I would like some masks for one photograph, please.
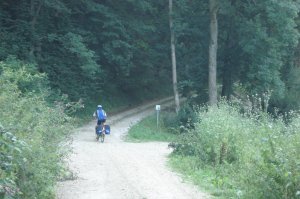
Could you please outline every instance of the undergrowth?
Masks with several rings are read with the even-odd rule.
[[[239,106],[233,105],[226,102],[220,102],[218,106],[198,108],[197,113],[198,120],[195,124],[195,128],[179,136],[176,142],[173,143],[174,151],[171,157],[171,164],[177,169],[191,177],[194,182],[200,182],[214,185],[213,195],[221,196],[224,198],[270,198],[274,199],[285,198],[300,198],[300,192],[300,118],[298,114],[294,113],[289,114],[289,121],[284,116],[277,115],[276,119],[272,116],[263,111],[241,110]],[[207,171],[210,175],[205,175],[203,171]]]
[[[68,153],[69,149],[67,139],[73,128],[73,119],[66,113],[70,113],[74,107],[72,103],[65,103],[63,98],[51,103],[46,100],[49,95],[50,90],[47,85],[47,80],[45,75],[38,73],[33,66],[19,63],[12,65],[0,62],[0,197],[5,199],[16,198],[30,199],[35,198],[55,198],[55,188],[56,182],[65,174],[64,158]]]

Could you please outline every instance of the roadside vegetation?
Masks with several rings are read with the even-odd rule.
[[[60,179],[64,174],[65,168],[63,160],[69,149],[67,139],[73,128],[74,120],[69,116],[78,104],[68,102],[64,96],[58,97],[50,90],[47,84],[47,79],[45,75],[37,72],[33,65],[27,65],[15,60],[6,63],[0,62],[0,165],[0,198],[29,198],[54,198],[56,181]],[[46,101],[52,97],[57,99],[51,102]]]
[[[198,184],[209,184],[215,187],[212,192],[213,195],[226,198],[299,198],[300,196],[300,129],[300,118],[299,114],[291,112],[284,115],[271,115],[260,109],[245,108],[226,102],[220,102],[218,106],[210,107],[204,106],[196,109],[196,118],[195,127],[180,135],[174,145],[174,150],[170,162],[176,170],[183,172],[189,178]]]
[[[290,112],[283,115],[278,114],[274,115],[269,114],[256,104],[256,108],[242,106],[239,104],[220,101],[217,106],[211,107],[208,106],[194,107],[194,111],[186,106],[179,112],[178,116],[172,114],[164,115],[163,120],[164,128],[168,134],[173,134],[172,139],[167,139],[163,141],[172,141],[169,145],[175,149],[170,156],[169,163],[174,170],[182,173],[185,179],[193,182],[216,197],[225,198],[299,198],[300,196],[300,125],[300,115],[295,112]],[[150,117],[133,127],[129,132],[129,137],[134,137],[141,141],[148,140],[161,140],[147,130],[152,128],[155,131],[156,122],[154,117]],[[150,137],[145,138],[145,134]]]
[[[64,161],[70,150],[70,134],[77,126],[89,121],[97,103],[91,103],[83,105],[83,101],[73,102],[69,100],[68,95],[63,94],[58,90],[50,89],[47,74],[39,73],[34,64],[27,64],[12,57],[3,62],[0,62],[0,198],[21,198],[25,199],[38,198],[55,198],[55,188],[57,181],[69,178],[70,173]],[[129,106],[133,102],[124,97],[103,104],[109,112],[121,110]]]
[[[133,142],[142,142],[159,141],[163,141],[168,142],[175,141],[176,135],[169,129],[166,126],[163,119],[160,119],[158,124],[159,124],[157,127],[157,119],[155,114],[154,114],[150,116],[145,118],[135,125],[130,128],[128,133],[126,137],[126,141]]]

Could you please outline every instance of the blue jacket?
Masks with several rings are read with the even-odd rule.
[[[106,112],[101,108],[97,108],[97,109],[95,113],[97,117],[98,120],[106,120],[107,116]]]

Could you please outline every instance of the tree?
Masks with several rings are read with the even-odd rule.
[[[209,54],[209,104],[214,106],[217,102],[217,58],[218,38],[218,23],[217,19],[218,5],[218,1],[216,0],[209,0],[210,20],[210,33]]]
[[[1,0],[0,5],[0,61],[6,60],[11,55],[25,62],[35,63],[39,71],[47,74],[51,87],[69,95],[71,100],[77,100],[84,97],[86,101],[99,100],[99,95],[104,92],[109,96],[116,98],[115,94],[130,96],[131,100],[138,98],[148,99],[158,95],[174,93],[175,101],[179,102],[179,93],[186,97],[191,97],[195,103],[204,103],[210,101],[212,105],[217,102],[217,81],[223,85],[221,95],[228,97],[236,92],[235,85],[241,85],[250,94],[260,94],[269,90],[273,90],[273,98],[284,97],[289,89],[291,71],[298,62],[292,63],[299,55],[300,47],[296,48],[299,35],[299,2],[294,0],[277,0],[249,1],[227,0],[223,1],[213,0],[178,0],[170,2],[142,0],[108,1],[89,0],[81,1],[53,0],[19,0],[18,2],[10,0]],[[171,33],[171,54],[170,51],[170,31]],[[299,49],[297,54],[294,49]],[[169,6],[172,2],[171,11]]]
[[[25,62],[35,63],[39,71],[47,74],[51,87],[68,95],[71,100],[85,99],[85,101],[98,100],[100,95],[105,92],[106,96],[125,95],[132,100],[149,99],[168,91],[167,95],[171,93],[171,84],[167,84],[172,79],[169,56],[169,42],[168,7],[166,3],[146,0],[126,0],[121,2],[89,0],[83,1],[51,0],[21,0],[17,3],[9,0],[2,0],[0,4],[0,61],[4,60],[11,55]]]
[[[178,113],[180,108],[179,99],[179,97],[177,85],[177,80],[176,63],[175,45],[175,37],[173,19],[173,4],[172,0],[169,0],[169,22],[171,37],[171,50],[172,68],[173,86],[174,95],[175,101],[175,107],[176,113]]]

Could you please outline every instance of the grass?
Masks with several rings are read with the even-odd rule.
[[[160,141],[169,142],[174,141],[177,136],[174,134],[170,133],[161,120],[159,121],[159,125],[158,129],[157,126],[156,115],[152,115],[142,120],[138,123],[130,128],[130,129],[126,138],[126,141],[135,142],[141,142]]]
[[[246,198],[250,199],[255,198],[294,198],[299,197],[299,176],[300,170],[299,163],[299,131],[300,117],[296,114],[287,125],[282,118],[275,119],[264,112],[257,112],[247,115],[242,114],[238,107],[224,103],[219,103],[219,106],[208,109],[204,108],[199,110],[199,117],[201,121],[196,122],[194,131],[187,132],[181,136],[176,136],[179,134],[168,132],[168,128],[161,122],[161,126],[159,130],[156,129],[156,119],[154,115],[145,119],[131,128],[128,136],[128,140],[139,141],[175,141],[174,147],[176,151],[169,156],[168,164],[175,172],[180,173],[185,181],[191,182],[215,198],[223,199],[232,198]],[[173,117],[167,115],[164,118],[165,124],[177,124],[178,120],[171,121],[167,121]]]
[[[233,183],[229,181],[231,180],[218,177],[221,174],[217,174],[215,169],[209,166],[201,166],[201,162],[194,156],[185,156],[170,154],[168,162],[168,166],[172,168],[175,172],[180,173],[185,181],[191,182],[195,185],[201,190],[205,192],[210,193],[213,198],[226,199],[231,198],[235,198],[236,194],[233,189],[227,189]]]
[[[192,182],[194,184],[200,189],[211,194],[211,196],[222,199],[230,198],[234,195],[233,191],[226,188],[222,185],[226,184],[225,187],[227,187],[230,182],[224,181],[224,178],[220,179],[213,168],[209,168],[208,166],[200,167],[201,164],[197,158],[193,156],[183,156],[179,155],[171,154],[168,161],[168,166],[177,173],[181,174],[184,181]],[[130,128],[125,141],[134,142],[140,142],[161,141],[170,142],[174,141],[178,139],[178,135],[170,132],[166,126],[160,121],[160,125],[157,130],[156,117],[157,116],[153,115],[142,120],[138,123]]]

